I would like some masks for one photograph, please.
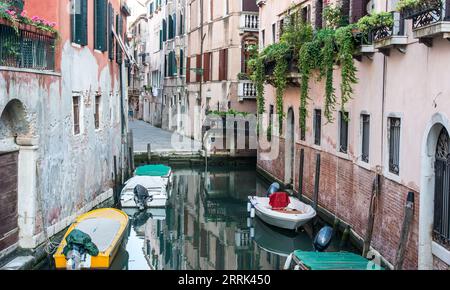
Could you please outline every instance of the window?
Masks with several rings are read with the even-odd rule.
[[[369,162],[370,136],[370,115],[366,114],[362,114],[361,117],[362,132],[361,157],[362,161],[367,163]]]
[[[74,96],[73,99],[73,121],[74,135],[76,135],[80,134],[80,97],[78,96]]]
[[[339,140],[340,140],[339,145],[339,152],[343,153],[347,153],[348,147],[348,119],[349,117],[348,112],[344,112],[340,111],[339,114],[339,123],[340,127],[339,132],[340,137]]]
[[[123,19],[121,15],[117,13],[116,18],[116,33],[122,37],[123,40]],[[122,54],[122,49],[118,41],[116,41],[116,62],[119,64],[121,64],[123,55]]]
[[[95,38],[94,48],[98,50],[103,52],[107,50],[107,39],[106,41],[107,36],[106,31],[107,33],[107,12],[108,8],[106,0],[94,0],[94,14],[95,12],[94,21],[94,40]]]
[[[196,82],[201,82],[202,75],[200,74],[199,69],[201,69],[202,65],[201,55],[197,54],[199,55],[196,55],[196,68],[195,72],[196,78]]]
[[[359,1],[352,1],[351,6],[351,13],[350,22],[353,23],[357,22],[359,19],[368,14],[367,9],[368,3],[369,5],[370,0],[361,0]]]
[[[265,45],[265,32],[264,28],[261,32],[261,47],[264,47]]]
[[[389,128],[388,129],[389,151],[389,172],[399,175],[399,161],[400,139],[400,134],[401,122],[400,118],[389,118],[388,123]]]
[[[276,41],[276,23],[273,23],[272,26],[272,43],[275,43]]]
[[[167,40],[167,24],[165,19],[163,19],[162,24],[162,40],[163,42]]]
[[[273,124],[274,106],[275,105],[270,105],[269,114],[269,126],[267,132],[267,139],[270,143],[271,142],[272,136]]]
[[[180,22],[179,26],[179,30],[178,34],[181,35],[185,34],[184,33],[184,19],[183,14],[180,14],[179,21]]]
[[[225,10],[224,12],[225,16],[229,14],[229,0],[225,0],[225,6],[224,4]]]
[[[303,141],[307,140],[306,139],[306,112],[305,114],[301,114],[300,118],[304,119],[302,121],[304,125],[300,129],[301,133],[300,131],[300,139]],[[303,110],[303,108],[300,109]]]
[[[310,6],[308,5],[304,7],[301,10],[301,15],[303,23],[309,23],[310,21]]]
[[[95,125],[95,129],[99,129],[100,125],[100,109],[101,95],[96,95],[95,98],[95,110],[94,115]]]
[[[223,49],[219,51],[219,81],[226,80],[227,80],[228,74],[228,49]]]
[[[204,54],[203,69],[203,80],[206,82],[211,80],[211,52],[207,52]]]
[[[314,116],[313,120],[314,124],[313,129],[314,127],[314,144],[320,146],[321,142],[321,110],[319,109],[315,109],[314,112]]]
[[[189,57],[187,57],[186,62],[186,73],[185,71],[186,77],[186,83],[190,83],[191,81],[191,77],[190,79],[191,74],[190,69],[190,64],[191,58]]]
[[[149,8],[149,13],[151,16],[154,12],[154,3],[152,3],[154,2],[150,3]]]
[[[114,58],[114,39],[113,34],[112,27],[114,24],[114,11],[113,7],[111,3],[109,3],[108,8],[108,25],[107,29],[108,35],[108,56],[110,60],[113,60]]]
[[[183,49],[180,49],[180,58],[179,73],[180,76],[184,75],[184,53]]]
[[[72,42],[83,46],[87,45],[87,29],[88,19],[87,17],[88,13],[87,0],[72,0],[72,4],[71,27],[71,40]]]
[[[350,19],[350,0],[343,0],[341,5],[342,17],[343,24],[348,24]],[[364,2],[362,1],[357,1],[360,2]],[[354,0],[353,2],[355,2]]]
[[[316,29],[321,29],[323,25],[323,19],[322,21],[323,13],[323,0],[318,0],[316,1],[315,14],[315,25]]]

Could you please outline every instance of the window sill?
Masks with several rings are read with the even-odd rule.
[[[395,182],[400,183],[401,183],[401,180],[400,175],[395,174],[389,171],[387,166],[386,168],[385,166],[384,176],[389,179]]]
[[[358,157],[358,159],[356,163],[359,166],[365,169],[370,171],[371,170],[370,165],[370,159],[369,162],[365,162],[360,159],[360,157]]]
[[[346,153],[338,151],[336,152],[336,156],[342,159],[344,159],[350,161],[351,161],[351,159],[347,151],[347,153]]]
[[[432,242],[432,254],[444,262],[448,265],[450,265],[450,251],[449,251],[437,243],[433,241]]]
[[[54,71],[42,70],[28,69],[24,68],[8,67],[4,66],[0,66],[0,71],[8,71],[15,72],[30,73],[46,75],[61,77],[61,73],[59,73]]]

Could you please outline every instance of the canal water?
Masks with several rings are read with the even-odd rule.
[[[297,233],[276,228],[264,223],[257,218],[251,220],[247,211],[247,197],[251,194],[263,195],[269,184],[257,176],[254,167],[235,168],[215,167],[206,172],[202,169],[174,169],[174,177],[167,209],[150,209],[144,212],[138,212],[134,210],[125,210],[131,217],[129,231],[125,247],[120,249],[111,269],[146,270],[160,270],[164,269],[183,270],[263,270],[282,269],[287,255],[297,249],[312,251],[312,242],[314,235],[324,224],[319,220],[319,226],[306,225]],[[337,233],[328,251],[337,251],[341,250],[356,251],[349,243],[342,243],[341,236]],[[46,268],[53,268],[47,264]]]

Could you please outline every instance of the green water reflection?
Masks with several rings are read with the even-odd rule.
[[[256,177],[255,168],[223,168],[210,168],[207,173],[199,169],[175,169],[171,194],[166,209],[155,209],[140,213],[127,211],[132,217],[128,240],[123,258],[128,259],[117,263],[124,269],[151,269],[160,270],[164,269],[185,270],[197,269],[208,270],[234,270],[281,269],[288,254],[297,249],[312,250],[312,238],[317,230],[308,225],[298,233],[272,227],[257,219],[249,221],[247,210],[247,195],[256,193],[262,194],[270,184]],[[346,244],[344,248],[338,244],[341,239],[337,236],[329,250],[334,251],[342,249],[351,250]]]

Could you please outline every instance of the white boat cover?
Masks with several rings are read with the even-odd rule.
[[[167,178],[156,177],[150,176],[137,176],[130,178],[125,184],[123,191],[125,191],[130,189],[134,189],[134,187],[139,184],[143,186],[150,191],[153,191],[159,189],[164,188],[167,186],[168,180]]]
[[[76,225],[76,229],[80,230],[87,234],[91,237],[93,243],[96,245],[100,252],[104,252],[112,243],[114,239],[117,235],[120,228],[120,221],[116,220],[104,218],[91,218],[82,221]]]

